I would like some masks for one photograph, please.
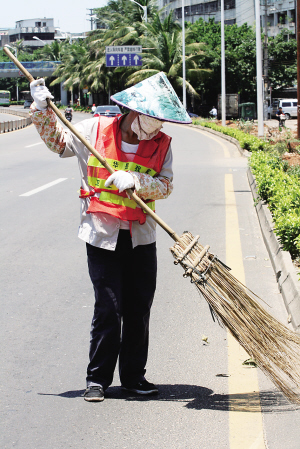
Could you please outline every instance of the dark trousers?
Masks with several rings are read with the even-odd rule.
[[[129,385],[143,379],[148,353],[150,308],[152,304],[156,286],[157,265],[156,252],[156,244],[142,245],[132,248],[131,236],[129,231],[120,230],[115,252],[95,247],[87,244],[88,267],[95,294],[95,304],[90,337],[90,360],[87,370],[87,381],[98,383],[105,389],[111,384],[118,356],[119,356],[119,371],[121,383]]]

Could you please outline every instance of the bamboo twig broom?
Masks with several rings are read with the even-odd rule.
[[[165,230],[176,243],[170,249],[174,257],[174,263],[182,266],[184,270],[183,276],[190,279],[207,302],[220,323],[224,325],[249,355],[290,401],[300,404],[300,336],[286,327],[273,317],[259,304],[257,296],[241,283],[230,273],[230,269],[209,251],[209,246],[203,246],[198,242],[199,236],[193,237],[191,233],[185,231],[180,237],[144,203],[132,190],[128,188],[127,192],[131,198]],[[64,117],[52,102],[48,100],[48,105],[60,119],[102,164],[111,174],[115,171],[105,160]],[[4,51],[15,64],[24,74],[30,83],[34,79],[30,74],[5,46]]]

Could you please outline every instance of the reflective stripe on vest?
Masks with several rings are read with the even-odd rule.
[[[134,162],[122,162],[117,160],[111,159],[106,159],[107,163],[116,170],[133,171],[141,173],[145,173],[148,174],[153,177],[156,173],[156,171],[152,169],[138,164]],[[104,168],[104,167],[101,163],[96,157],[92,155],[89,159],[88,162],[88,166],[99,167]]]
[[[127,198],[122,197],[109,192],[104,192],[103,190],[100,194],[99,200],[105,202],[110,202],[117,205],[128,207],[136,210],[137,204],[134,200]],[[147,203],[147,205],[151,210],[155,211],[155,201],[152,201]]]
[[[88,161],[88,184],[93,187],[100,189],[118,190],[113,184],[108,188],[104,185],[107,178],[109,174],[101,163],[96,157],[92,155]],[[125,171],[130,170],[136,172],[149,174],[150,176],[155,177],[156,171],[150,168],[137,164],[134,162],[121,162],[117,160],[111,159],[106,159],[109,165],[116,170],[123,170]],[[105,169],[105,175],[103,178],[101,175],[101,170],[97,169]]]

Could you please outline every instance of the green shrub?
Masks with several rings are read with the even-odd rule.
[[[286,151],[287,153],[287,146],[285,142],[279,142],[274,145],[274,150],[275,150],[281,155],[283,155]]]
[[[295,165],[295,166],[288,167],[287,170],[288,174],[295,176],[299,178],[300,178],[300,167],[299,165]],[[288,163],[287,164],[288,166]]]
[[[265,150],[265,151],[270,149],[270,144],[267,142],[259,138],[249,134],[245,133],[240,130],[228,127],[219,126],[212,122],[199,119],[194,119],[192,123],[196,124],[213,129],[213,130],[217,131],[234,138],[239,141],[241,148],[252,152],[254,151]]]
[[[279,216],[279,213],[275,219],[275,227],[274,231],[279,238],[279,240],[285,250],[290,252],[293,259],[299,257],[300,253],[300,243],[299,239],[300,235],[300,215],[296,211],[292,211]]]
[[[281,160],[279,156],[261,151],[252,154],[249,163],[255,176],[259,195],[261,199],[267,202],[274,219],[275,226],[274,231],[282,245],[284,250],[289,251],[293,258],[298,258],[300,255],[300,188],[298,175],[290,174],[290,170],[286,170],[286,162]]]

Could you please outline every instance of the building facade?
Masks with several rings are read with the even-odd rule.
[[[16,22],[16,27],[13,29],[9,29],[7,37],[8,39],[8,44],[13,43],[19,40],[24,39],[24,46],[36,47],[43,46],[44,43],[49,44],[54,41],[55,35],[54,19],[50,18],[37,18],[35,19],[21,20]],[[34,39],[35,36],[39,39]]]
[[[268,36],[275,36],[284,28],[288,29],[295,36],[295,26],[296,0],[261,0],[260,4],[261,26],[264,27],[267,23]],[[255,25],[255,0],[224,0],[224,20],[225,24],[236,24],[240,26],[246,22],[249,26]],[[207,22],[211,17],[217,22],[221,22],[221,0],[184,0],[184,10],[185,20],[193,23],[202,17]],[[159,8],[164,8],[163,15],[166,17],[172,9],[176,19],[182,21],[182,0],[158,0],[158,4]]]
[[[263,4],[261,7],[261,24],[263,28],[267,25],[268,36],[275,36],[282,31],[283,28],[289,30],[291,34],[295,37],[296,33],[295,22],[296,24],[296,0],[263,0]]]
[[[70,43],[76,39],[82,39],[86,38],[86,32],[78,33],[62,32],[59,27],[54,27],[54,19],[51,18],[21,20],[16,22],[16,27],[13,29],[0,29],[0,48],[23,39],[24,39],[23,45],[33,49],[44,46],[46,44],[50,44],[56,40],[69,40]]]

